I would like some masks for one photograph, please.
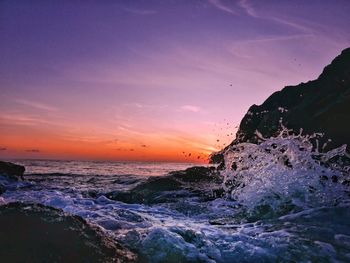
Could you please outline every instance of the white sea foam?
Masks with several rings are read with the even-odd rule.
[[[284,129],[279,136],[267,139],[260,136],[262,140],[261,144],[244,143],[230,146],[224,153],[226,169],[222,173],[225,179],[224,185],[232,200],[236,200],[250,210],[259,209],[264,209],[266,213],[272,210],[283,212],[278,210],[297,208],[302,209],[327,205],[335,205],[342,201],[347,199],[348,188],[341,184],[349,178],[348,167],[332,161],[336,157],[347,157],[345,145],[327,152],[319,152],[309,140],[315,136],[290,135],[288,130]]]

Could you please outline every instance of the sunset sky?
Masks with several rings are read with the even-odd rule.
[[[345,0],[257,1],[242,0],[238,1],[211,0],[193,1],[188,0],[128,1],[105,0],[95,1],[30,1],[2,0],[0,7],[0,158],[31,158],[97,160],[127,160],[204,162],[208,155],[233,139],[240,120],[251,104],[261,104],[270,94],[286,85],[293,85],[316,78],[325,66],[343,49],[350,46],[350,1]]]

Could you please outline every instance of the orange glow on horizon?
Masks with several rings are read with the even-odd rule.
[[[208,158],[211,153],[220,150],[228,143],[232,141],[234,126],[226,120],[220,124],[200,120],[193,122],[192,118],[200,118],[201,110],[189,105],[173,112],[177,117],[163,119],[156,121],[153,117],[163,110],[151,106],[139,105],[127,105],[123,112],[118,112],[105,113],[101,119],[100,115],[95,116],[90,112],[88,112],[89,108],[81,108],[79,112],[73,113],[57,109],[52,109],[42,104],[25,102],[22,109],[18,108],[12,113],[0,113],[0,159],[46,159],[132,161],[184,162],[189,163],[208,163]],[[147,110],[151,111],[146,115],[144,114]],[[191,119],[186,119],[192,114]],[[19,105],[24,103],[20,100]]]
[[[50,130],[48,125],[41,125],[37,126],[33,125],[7,125],[1,134],[0,143],[2,150],[0,153],[0,158],[15,159],[59,159],[82,160],[134,161],[184,162],[193,163],[208,163],[208,158],[211,153],[219,149],[210,146],[210,142],[206,141],[199,137],[184,136],[180,134],[149,134],[136,136],[125,133],[118,134],[123,139],[114,139],[109,136],[103,135],[70,134],[68,130]]]
[[[198,150],[187,147],[181,147],[178,145],[172,145],[171,142],[166,146],[162,147],[161,145],[151,146],[145,146],[141,145],[136,147],[131,147],[127,144],[124,146],[117,146],[113,147],[106,145],[95,143],[58,141],[56,142],[48,142],[47,138],[43,139],[38,139],[32,138],[28,139],[24,138],[16,138],[12,139],[6,138],[6,148],[13,149],[8,151],[8,156],[16,158],[59,159],[97,160],[126,161],[153,161],[176,162],[206,163],[210,153],[199,152]],[[33,147],[32,139],[36,140],[35,147]]]

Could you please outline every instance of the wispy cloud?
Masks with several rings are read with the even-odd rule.
[[[39,116],[29,114],[9,113],[0,113],[0,120],[10,124],[21,125],[31,126],[34,125],[41,125],[43,124],[48,125],[56,125],[58,124],[54,121],[50,121],[43,118]]]
[[[220,0],[208,0],[208,2],[221,11],[235,15],[239,15],[242,11],[252,18],[263,19],[269,20],[289,27],[306,32],[311,32],[311,29],[305,26],[279,16],[268,16],[260,15],[256,10],[250,0],[238,0],[240,1],[234,3],[235,7],[229,6],[225,4]],[[234,2],[230,2],[231,4]]]
[[[266,42],[283,41],[293,40],[303,38],[314,37],[314,35],[312,34],[294,34],[296,35],[278,36],[273,36],[247,40],[237,41],[234,43],[239,44],[249,44]]]
[[[222,0],[208,0],[208,2],[218,9],[227,13],[228,13],[232,14],[237,15],[237,12],[233,9],[225,5],[220,1]]]
[[[258,17],[255,10],[251,4],[248,0],[240,0],[238,3],[240,7],[244,9],[248,15],[252,16],[253,17]]]
[[[137,108],[143,108],[144,106],[144,105],[139,103],[135,103],[134,106]]]
[[[162,105],[147,104],[135,102],[130,102],[132,103],[127,103],[123,104],[124,106],[133,108],[152,109],[163,109],[168,107],[168,105],[160,104]]]
[[[306,32],[312,32],[312,30],[310,28],[299,24],[288,20],[276,17],[268,17],[268,19],[270,19],[276,22],[293,28],[296,29]]]
[[[310,28],[307,27],[294,22],[287,19],[282,18],[278,16],[267,16],[259,15],[258,13],[251,2],[252,1],[246,0],[240,0],[238,3],[239,7],[243,9],[247,15],[248,15],[254,18],[265,19],[267,19],[275,22],[280,24],[288,26],[292,28],[306,32],[311,32]]]
[[[239,67],[242,69],[246,69],[247,64],[246,66],[245,62],[255,60],[253,61],[258,61],[259,57],[264,58],[265,68],[268,68],[267,65],[272,57],[266,51],[266,46],[280,46],[284,44],[283,41],[287,45],[289,41],[291,42],[295,41],[302,42],[311,41],[316,36],[312,34],[302,34],[287,35],[281,36],[277,35],[265,36],[257,38],[241,40],[229,43],[226,44],[225,50],[230,54],[240,61]],[[276,61],[273,61],[271,65],[276,64]],[[253,67],[249,67],[250,70]],[[268,57],[265,56],[268,55]]]
[[[184,105],[180,107],[181,110],[186,111],[194,112],[196,113],[200,111],[201,110],[200,107],[192,105]]]
[[[19,99],[15,100],[16,103],[27,106],[41,110],[48,111],[58,111],[58,108],[54,107],[53,106],[38,102],[22,99]]]
[[[8,148],[2,147],[0,147],[0,151],[6,151],[7,149]]]
[[[128,8],[124,8],[125,11],[133,14],[140,15],[153,15],[157,13],[158,12],[154,10],[140,9]]]

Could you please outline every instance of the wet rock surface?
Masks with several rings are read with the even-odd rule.
[[[134,188],[127,192],[114,191],[106,194],[108,198],[128,203],[140,203],[149,204],[171,202],[176,202],[180,198],[184,197],[199,196],[205,200],[217,197],[225,192],[221,188],[222,179],[215,168],[216,167],[205,167],[195,166],[182,171],[177,171],[171,172],[168,176],[152,177],[138,185]],[[205,191],[206,185],[210,183],[211,184],[210,191]],[[212,186],[217,183],[218,187],[216,188]]]
[[[68,215],[60,210],[37,204],[11,203],[0,207],[0,261],[9,263],[14,262],[136,262],[137,260],[134,254],[107,237],[96,227],[90,225],[83,219],[77,216]]]
[[[20,165],[15,164],[8,162],[0,161],[0,175],[5,176],[14,180],[23,179],[23,175],[25,171],[25,167]]]

